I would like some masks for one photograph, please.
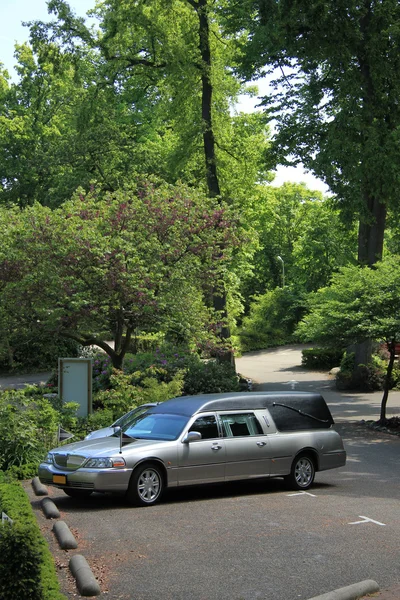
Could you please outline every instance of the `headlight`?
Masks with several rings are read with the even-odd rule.
[[[125,460],[121,457],[112,459],[110,458],[96,458],[88,459],[84,466],[84,467],[89,468],[105,468],[122,467],[126,466]]]
[[[50,452],[49,452],[46,457],[44,461],[45,463],[49,464],[53,464],[53,454]]]

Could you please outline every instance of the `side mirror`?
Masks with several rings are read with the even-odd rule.
[[[196,441],[198,441],[202,439],[202,436],[200,432],[193,431],[189,431],[185,436],[182,441],[184,443],[190,443]]]
[[[113,426],[114,433],[120,433],[122,428],[120,427],[122,426],[115,426],[114,428]]]

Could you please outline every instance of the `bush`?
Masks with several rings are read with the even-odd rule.
[[[238,379],[235,370],[232,365],[225,363],[218,363],[216,360],[202,361],[193,362],[185,375],[183,395],[193,395],[203,393],[216,393],[236,391],[240,390]]]
[[[47,545],[40,532],[28,498],[21,486],[15,482],[7,482],[4,474],[0,479],[0,510],[6,513],[13,521],[12,525],[7,523],[1,527],[0,544],[0,554],[2,558],[0,562],[0,599],[5,600],[14,600],[18,598],[29,600],[61,600],[66,598],[61,593],[53,560]]]
[[[371,391],[382,390],[386,371],[385,361],[374,354],[369,365],[360,364],[356,366],[355,361],[355,352],[343,354],[340,371],[336,377],[336,384],[338,389],[345,390]]]
[[[302,364],[305,368],[329,370],[340,365],[343,355],[343,350],[328,348],[311,348],[302,350]]]
[[[249,315],[243,319],[242,325],[238,331],[238,336],[240,340],[240,346],[242,351],[256,350],[279,345],[294,341],[294,330],[304,311],[303,304],[300,297],[288,288],[282,289],[278,288],[257,297],[251,305]]]
[[[0,469],[6,470],[14,466],[19,468],[34,463],[39,463],[48,448],[53,445],[59,419],[58,413],[44,397],[32,398],[25,394],[23,390],[9,390],[0,393]]]
[[[0,350],[0,371],[6,372],[13,371],[22,371],[25,373],[40,370],[51,370],[57,367],[58,357],[78,357],[79,347],[75,341],[55,336],[36,327],[35,329],[18,332],[9,339],[3,341]]]
[[[120,371],[114,370],[110,378],[111,388],[100,392],[96,396],[95,403],[99,408],[107,409],[112,415],[112,419],[109,424],[128,411],[133,408],[147,402],[160,402],[181,395],[183,386],[183,373],[178,371],[169,382],[158,381],[156,377],[143,376],[143,372],[136,372],[132,374],[125,374]],[[152,372],[150,368],[148,371]]]

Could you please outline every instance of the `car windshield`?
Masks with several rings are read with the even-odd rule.
[[[146,414],[138,416],[131,421],[123,429],[123,435],[138,439],[166,440],[176,440],[189,420],[187,416],[172,414],[163,414],[159,413],[153,414]]]
[[[140,406],[136,408],[120,417],[113,425],[113,427],[119,426],[122,427],[126,426],[129,423],[134,422],[135,418],[142,415],[148,411],[150,407],[148,406]]]

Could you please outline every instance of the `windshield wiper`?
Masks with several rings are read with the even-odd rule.
[[[328,423],[331,421],[327,420],[320,419],[314,416],[304,412],[298,409],[284,404],[274,402],[273,401],[272,406],[278,406],[283,407],[296,412],[302,416],[304,416],[322,423]]]

